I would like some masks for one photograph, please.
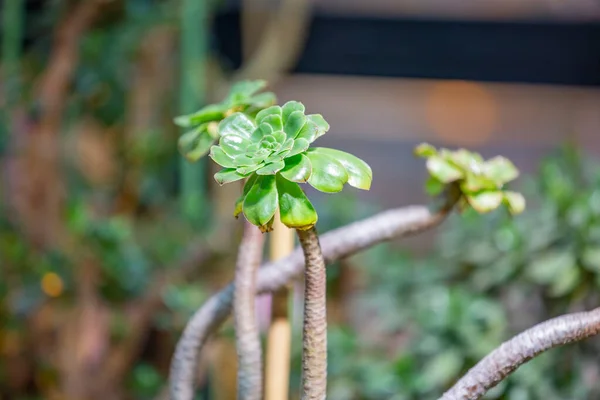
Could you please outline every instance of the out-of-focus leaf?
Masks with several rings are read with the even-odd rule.
[[[499,191],[495,192],[483,192],[479,194],[472,195],[466,196],[469,203],[477,212],[482,213],[486,213],[494,210],[498,208],[502,202],[504,197],[502,192]]]
[[[178,146],[181,153],[185,158],[191,162],[195,162],[208,153],[215,140],[209,133],[206,126],[203,125],[193,130],[183,134],[179,139]]]
[[[463,172],[458,169],[442,158],[438,156],[431,156],[427,161],[427,168],[431,175],[441,182],[445,184],[461,179],[463,176]]]
[[[574,267],[576,264],[576,259],[571,251],[563,250],[564,251],[551,250],[536,257],[526,268],[526,273],[534,282],[542,284],[548,284],[554,281],[556,277],[560,276],[567,270]]]

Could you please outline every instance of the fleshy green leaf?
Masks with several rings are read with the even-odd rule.
[[[290,181],[295,182],[306,183],[311,175],[312,170],[312,166],[310,160],[303,154],[298,154],[298,155],[291,157],[285,159],[285,167],[281,170],[280,175],[286,179]]]
[[[273,137],[275,138],[276,142],[282,145],[285,143],[286,139],[286,134],[282,131],[277,131],[272,134]]]
[[[242,113],[235,113],[220,121],[218,129],[220,136],[226,136],[231,134],[235,134],[248,139],[252,134],[255,131],[256,127],[253,121],[249,117]]]
[[[308,153],[316,153],[323,154],[330,157],[342,165],[345,169],[348,175],[348,184],[354,187],[365,190],[369,190],[372,182],[372,171],[369,165],[364,161],[353,155],[339,150],[327,148],[315,148],[308,150]]]
[[[221,170],[214,175],[214,179],[216,180],[219,185],[223,185],[229,183],[243,179],[248,175],[239,174],[235,169],[231,168],[227,168]]]
[[[453,152],[450,152],[446,150],[443,150],[443,153],[446,159],[465,170],[471,171],[477,174],[483,172],[479,170],[483,163],[483,159],[480,155],[476,153],[470,152],[464,149],[460,149]]]
[[[504,194],[504,201],[508,207],[510,213],[514,215],[522,213],[525,209],[526,203],[525,199],[521,193],[509,191],[505,191]]]
[[[317,135],[317,127],[314,123],[310,122],[306,123],[305,123],[301,130],[297,133],[296,140],[301,138],[306,140],[309,143],[311,143],[316,139]]]
[[[224,152],[222,148],[218,146],[212,146],[210,152],[210,158],[215,162],[221,166],[225,168],[235,168],[236,166],[234,160]]]
[[[234,213],[234,217],[238,217],[241,212],[242,214],[243,208],[243,203],[246,196],[258,177],[256,174],[252,174],[247,180],[244,185],[242,194],[237,200],[235,206]]]
[[[463,177],[463,172],[458,169],[439,156],[431,156],[427,161],[427,168],[431,175],[433,176],[441,182],[446,184],[455,181]]]
[[[473,193],[478,192],[484,190],[491,190],[498,189],[498,186],[495,182],[485,175],[476,174],[468,170],[461,185],[461,189],[466,193]]]
[[[466,197],[469,203],[477,212],[482,213],[486,213],[498,208],[502,202],[503,198],[503,193],[499,191],[493,192],[483,192],[479,194],[472,195]]]
[[[233,157],[246,153],[246,149],[250,146],[250,141],[242,136],[235,134],[229,134],[221,137],[219,141],[219,145],[222,149],[228,156]]]
[[[294,140],[292,139],[287,139],[284,143],[279,151],[280,152],[286,151],[287,150],[291,150],[294,144]]]
[[[295,138],[303,128],[307,121],[306,116],[300,111],[293,111],[285,121],[284,131],[288,138]]]
[[[273,132],[282,131],[283,131],[283,124],[282,120],[281,115],[275,114],[265,116],[261,121],[261,124],[266,124],[270,125],[273,131]]]
[[[310,145],[310,143],[304,139],[299,138],[295,140],[293,145],[288,156],[289,157],[299,154],[307,150]]]
[[[278,199],[275,176],[273,175],[264,175],[257,178],[245,197],[243,205],[243,212],[248,221],[257,226],[264,232],[268,228],[267,224],[274,216],[278,206]]]
[[[234,159],[235,165],[239,167],[252,166],[262,162],[262,158],[257,156],[251,157],[245,154],[244,154],[234,157]]]
[[[305,110],[305,106],[301,103],[296,101],[290,101],[286,103],[285,103],[282,108],[282,117],[284,121],[287,121],[290,117],[291,114],[295,112],[300,112],[304,115]]]
[[[285,165],[284,161],[280,160],[268,164],[261,168],[255,172],[259,175],[273,175],[284,168],[286,166]]]
[[[247,175],[251,173],[256,171],[264,166],[264,163],[259,163],[259,164],[247,166],[237,167],[236,170],[239,173],[246,176]]]
[[[219,103],[214,105],[208,105],[204,107],[198,111],[192,114],[185,115],[179,116],[174,119],[175,124],[179,126],[184,128],[191,127],[205,123],[213,121],[218,121],[224,118],[225,113],[228,109]]]
[[[194,162],[204,156],[208,152],[215,141],[206,129],[206,124],[191,131],[185,133],[179,138],[178,147],[181,154],[189,161]]]
[[[315,124],[317,128],[317,133],[315,139],[327,133],[330,128],[330,126],[323,117],[322,115],[318,114],[314,114],[312,115],[308,115],[307,118]]]
[[[276,180],[279,203],[280,216],[283,224],[290,228],[302,230],[310,228],[316,224],[318,217],[315,209],[298,184],[287,180],[277,174]]]
[[[316,152],[311,152],[306,154],[310,161],[312,166],[312,172],[308,182],[312,186],[318,190],[327,193],[333,193],[340,192],[343,188],[344,184],[348,181],[348,175],[344,166],[335,159],[327,155]]]
[[[256,121],[259,125],[263,122],[265,118],[272,115],[276,115],[281,117],[282,113],[282,110],[280,106],[272,106],[260,111],[256,116]]]
[[[276,103],[276,97],[274,93],[270,92],[265,92],[252,97],[249,101],[250,105],[256,108],[263,109],[273,105]]]
[[[430,176],[426,182],[425,185],[426,192],[431,196],[436,196],[440,194],[444,189],[445,185],[434,177]]]
[[[248,98],[263,89],[267,86],[267,82],[264,80],[252,80],[250,81],[243,81],[237,82],[231,86],[230,92],[228,96],[228,100],[233,101],[238,101],[243,99]]]
[[[519,173],[518,171],[512,162],[504,157],[499,156],[491,159],[485,162],[483,167],[486,175],[497,183],[497,184],[502,185],[513,180],[518,177]]]
[[[427,143],[423,143],[419,145],[414,149],[414,154],[419,157],[426,158],[437,154],[437,151],[434,147]]]

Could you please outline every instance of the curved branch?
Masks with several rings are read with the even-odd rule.
[[[326,280],[325,263],[320,246],[319,240],[315,227],[305,231],[297,230],[297,232],[306,261],[305,274],[304,312],[303,325],[302,379],[302,400],[308,400],[325,399],[327,387],[327,329],[326,306]]]
[[[444,220],[451,210],[456,200],[452,200],[439,211],[433,212],[424,206],[413,206],[385,211],[374,216],[331,231],[321,236],[320,241],[324,258],[328,263],[353,254],[377,244],[394,238],[407,236],[421,232],[436,226]],[[177,345],[171,367],[170,380],[171,394],[172,400],[190,400],[194,398],[194,378],[198,355],[208,338],[227,318],[231,310],[234,290],[233,283],[210,298],[192,317],[185,329]],[[257,293],[263,293],[278,290],[303,273],[304,259],[301,248],[296,248],[292,254],[282,260],[264,265],[259,271],[257,279]]]
[[[256,274],[261,263],[265,237],[257,227],[246,221],[245,222],[243,238],[239,248],[235,275],[234,316],[238,364],[238,400],[260,400],[262,396],[262,351],[259,332],[255,310],[256,286]]]
[[[591,311],[569,314],[558,317],[539,324],[516,336],[503,344],[483,359],[475,366],[449,390],[439,400],[473,400],[481,398],[485,393],[503,380],[520,366],[543,352],[552,348],[583,340],[600,333],[600,307]]]

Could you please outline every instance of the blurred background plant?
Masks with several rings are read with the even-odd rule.
[[[424,399],[437,397],[480,359],[509,337],[539,322],[564,313],[591,309],[597,304],[599,279],[600,210],[597,201],[600,191],[600,163],[584,158],[570,146],[543,160],[537,175],[528,177],[522,185],[529,205],[522,217],[511,217],[505,210],[482,216],[471,210],[455,216],[442,227],[432,253],[419,256],[402,251],[392,244],[383,245],[353,258],[349,265],[367,278],[363,288],[355,294],[352,313],[370,316],[361,320],[362,328],[349,319],[331,331],[330,339],[331,399]],[[508,399],[590,399],[600,395],[596,384],[600,373],[596,360],[599,350],[597,342],[588,342],[549,352],[522,367],[519,371],[490,393],[487,398]],[[348,203],[348,211],[337,210],[340,215],[350,215],[360,204]],[[341,219],[331,225],[347,222]]]
[[[0,129],[0,398],[13,400],[56,399],[161,399],[174,345],[187,319],[203,300],[231,278],[238,234],[229,205],[240,193],[213,190],[208,165],[183,173],[176,143],[180,133],[172,117],[198,110],[204,103],[223,98],[232,77],[268,79],[283,102],[295,97],[325,116],[333,128],[321,145],[338,147],[364,158],[373,168],[376,177],[369,197],[344,195],[334,201],[310,192],[320,212],[319,232],[374,213],[383,206],[399,206],[427,199],[420,189],[426,169],[410,155],[415,141],[443,142],[444,146],[481,145],[486,155],[504,154],[522,170],[533,171],[539,158],[568,137],[568,130],[597,132],[597,91],[553,86],[500,86],[404,79],[283,74],[294,67],[301,49],[315,47],[314,32],[324,32],[323,17],[317,15],[310,36],[305,34],[307,10],[294,0],[268,12],[251,2],[244,2],[244,24],[231,23],[231,2],[201,2],[194,0],[50,0],[7,0],[2,3],[2,63]],[[380,246],[367,253],[339,262],[328,270],[330,334],[330,398],[335,399],[409,399],[434,397],[492,347],[515,332],[558,313],[597,306],[600,265],[600,175],[596,166],[572,148],[550,156],[523,185],[529,209],[516,219],[500,211],[483,218],[467,212],[443,225],[435,236]],[[494,392],[498,398],[588,399],[598,397],[598,344],[592,341],[546,354],[525,367]],[[199,398],[233,399],[235,391],[231,332],[227,329],[211,343],[198,368]],[[523,136],[520,129],[531,131],[529,146],[498,144],[493,138]],[[299,387],[299,353],[296,349],[291,388]],[[462,109],[451,109],[452,121],[435,107],[468,104]],[[348,2],[329,1],[318,10],[332,6],[351,9]],[[583,134],[576,140],[580,148],[596,137]],[[520,102],[516,110],[509,106],[522,97],[534,99],[531,104]],[[240,61],[227,56],[230,49],[239,49]],[[335,44],[317,58],[344,48]],[[354,61],[360,52],[353,46],[348,56]],[[517,127],[499,119],[526,121]],[[491,136],[488,122],[503,134]],[[489,122],[467,116],[491,116]],[[363,65],[341,60],[339,66]],[[244,50],[234,40],[244,37]],[[339,22],[325,20],[335,30]],[[265,30],[269,39],[259,45]]]

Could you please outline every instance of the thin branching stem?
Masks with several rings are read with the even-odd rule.
[[[591,311],[569,314],[558,317],[539,324],[521,333],[503,344],[488,355],[476,365],[447,392],[439,400],[473,400],[481,398],[487,391],[497,385],[520,366],[540,354],[552,348],[583,340],[600,333],[600,307]]]
[[[297,230],[298,235],[305,259],[305,277],[303,335],[302,372],[302,400],[322,400],[326,398],[327,376],[327,330],[326,307],[326,282],[325,261],[323,257],[316,229],[314,227],[307,230]]]
[[[443,221],[450,211],[456,198],[438,211],[432,211],[424,206],[411,206],[385,211],[371,217],[328,232],[320,237],[321,248],[326,263],[348,256],[382,242],[396,238],[408,236],[433,228]],[[210,335],[222,325],[230,313],[233,301],[234,285],[230,284],[212,297],[194,314],[188,323],[177,345],[171,366],[170,387],[172,400],[190,400],[194,398],[195,371],[199,354]],[[304,267],[304,258],[301,250],[298,248],[287,257],[277,262],[269,263],[260,268],[257,278],[257,293],[277,291],[302,274]]]
[[[234,302],[234,320],[238,361],[238,400],[260,400],[262,396],[262,352],[255,308],[256,284],[256,273],[261,263],[264,244],[264,236],[257,227],[246,221],[236,263]]]

